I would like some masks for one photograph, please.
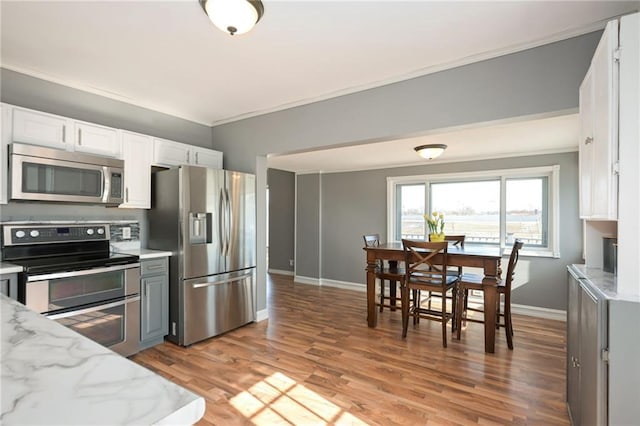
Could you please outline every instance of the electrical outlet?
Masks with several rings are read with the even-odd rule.
[[[289,259],[289,265],[293,267],[294,265],[294,259]]]
[[[131,228],[129,227],[123,227],[122,230],[122,238],[125,239],[131,239]]]

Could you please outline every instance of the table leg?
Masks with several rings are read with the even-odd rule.
[[[484,277],[483,283],[484,295],[483,294],[484,302],[484,325],[485,347],[485,353],[495,353],[495,343],[496,311],[497,283],[495,278]]]
[[[390,289],[390,294],[389,292],[390,298],[390,305],[393,307],[389,309],[392,311],[396,311],[397,291],[396,292],[397,286],[398,281],[391,281],[390,279],[389,283]],[[394,270],[392,269],[397,269],[397,261],[389,261],[389,269]]]
[[[375,272],[377,264],[375,260],[368,260],[367,267],[367,321],[369,327],[376,327],[377,323],[376,296],[375,287],[376,277]]]

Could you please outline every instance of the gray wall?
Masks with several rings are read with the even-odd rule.
[[[294,224],[295,220],[294,216],[295,206],[295,174],[291,172],[275,169],[268,169],[267,174],[267,181],[269,188],[269,239],[268,243],[269,249],[269,264],[267,268],[286,271],[293,271],[294,267],[290,266],[289,259],[295,259],[294,248]]]
[[[103,125],[128,130],[159,137],[211,148],[211,127],[203,125],[96,95],[1,68],[0,73],[0,98],[2,102]],[[111,219],[130,219],[139,221],[141,225],[141,242],[146,245],[147,237],[146,215],[144,210],[109,208],[98,206],[46,204],[42,203],[24,203],[13,202],[0,206],[0,221],[15,220],[82,219],[92,220]]]
[[[36,78],[5,69],[0,69],[0,101],[7,103],[111,127],[122,129],[208,148],[212,147],[212,130],[210,126],[206,126],[169,115],[147,109]]]
[[[386,223],[386,177],[397,176],[478,171],[551,165],[560,164],[560,259],[528,257],[523,256],[518,265],[516,282],[523,284],[513,291],[513,303],[562,310],[566,309],[566,264],[581,263],[582,245],[582,228],[578,213],[578,153],[561,154],[533,156],[413,167],[385,169],[344,173],[321,174],[321,222],[322,278],[362,284],[366,282],[362,235],[366,233],[380,233],[384,240],[387,234]],[[298,210],[315,209],[317,200],[298,199]],[[304,192],[298,179],[298,194]],[[310,202],[311,207],[303,206],[302,202]],[[504,268],[509,259],[505,258],[502,264]]]
[[[321,204],[321,179],[319,174],[297,175],[296,192],[297,205],[296,208],[296,254],[295,258],[296,264],[295,271],[296,275],[311,278],[321,278],[321,273],[320,269],[321,265],[320,251],[321,231],[321,218],[320,214]]]
[[[312,149],[335,145],[360,143],[385,139],[421,135],[431,130],[482,122],[568,110],[576,110],[578,105],[578,88],[584,76],[601,35],[600,31],[512,54],[344,96],[213,127],[214,148],[224,151],[227,167],[250,172],[255,170],[255,156]]]

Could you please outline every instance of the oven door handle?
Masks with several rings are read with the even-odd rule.
[[[59,314],[45,315],[48,319],[56,320],[89,313],[111,308],[120,306],[140,300],[140,296],[133,296],[125,299],[110,303],[92,307],[60,313]]]
[[[111,266],[107,267],[75,271],[70,271],[55,273],[36,275],[27,275],[27,282],[49,280],[79,276],[94,275],[109,272],[129,269],[139,267],[141,263],[130,263],[128,264]]]

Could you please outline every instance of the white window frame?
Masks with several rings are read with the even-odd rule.
[[[559,165],[537,167],[505,169],[475,172],[448,173],[425,175],[387,177],[387,241],[395,241],[396,217],[396,189],[398,184],[425,184],[425,195],[426,211],[430,211],[430,183],[461,181],[486,180],[492,179],[501,181],[500,207],[500,247],[505,255],[509,255],[512,247],[505,247],[506,235],[506,180],[516,178],[531,178],[548,177],[548,214],[549,218],[548,229],[548,246],[541,248],[524,246],[520,253],[526,256],[531,256],[560,258],[559,234],[560,204],[559,174],[560,170]]]

